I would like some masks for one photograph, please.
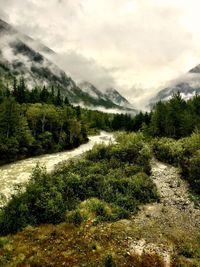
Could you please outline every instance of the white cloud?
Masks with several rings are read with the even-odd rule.
[[[96,63],[97,62],[93,59],[84,57],[84,56],[74,51],[68,51],[68,53],[64,53],[52,55],[47,56],[52,60],[52,61],[57,63],[60,67],[66,71],[68,75],[72,77],[76,82],[88,81],[90,82],[98,88],[100,88],[103,90],[109,87],[115,87],[117,86],[115,81],[113,77],[109,72],[107,69]]]
[[[132,102],[137,102],[137,107],[143,105],[159,87],[167,81],[176,77],[199,63],[200,50],[199,46],[200,40],[200,18],[199,14],[200,6],[199,0],[95,0],[51,0],[47,1],[33,0],[22,1],[18,0],[0,0],[0,7],[3,7],[5,17],[22,31],[41,41],[62,55],[58,61],[77,79],[87,79],[98,86],[117,85],[120,91]],[[140,95],[137,88],[143,88]]]

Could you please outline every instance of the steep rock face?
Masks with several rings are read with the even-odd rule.
[[[151,105],[152,105],[161,100],[161,101],[165,101],[172,97],[173,94],[179,92],[184,99],[187,100],[195,95],[200,93],[200,65],[198,65],[192,69],[187,73],[175,81],[172,82],[171,85],[166,88],[159,91],[157,95],[153,98],[151,99],[150,104]]]
[[[76,104],[81,104],[87,107],[102,107],[106,109],[116,109],[124,111],[126,110],[126,106],[121,105],[111,99],[102,92],[89,83],[80,84],[80,87],[76,85],[72,78],[67,75],[64,71],[53,62],[46,57],[46,55],[55,54],[55,52],[49,48],[29,37],[19,32],[13,27],[0,19],[0,85],[5,84],[11,85],[14,77],[24,76],[29,89],[35,86],[45,86],[49,87],[54,86],[57,88],[59,87],[63,95],[68,97],[70,102]],[[128,112],[132,109],[128,108]],[[135,113],[134,109],[131,110]]]

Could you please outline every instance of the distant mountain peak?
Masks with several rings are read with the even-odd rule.
[[[192,97],[196,94],[200,94],[200,75],[197,74],[200,74],[200,64],[193,68],[187,73],[181,77],[175,82],[174,82],[169,86],[159,91],[156,96],[151,99],[150,102],[150,106],[152,106],[157,102],[161,100],[161,101],[165,101],[171,98],[172,97],[174,93],[180,92],[181,97],[186,100],[190,99]]]
[[[134,110],[133,106],[129,103],[127,99],[120,94],[117,90],[111,87],[112,88],[108,88],[105,90],[101,90],[96,87],[92,84],[89,82],[85,81],[78,84],[79,88],[86,93],[92,97],[96,99],[99,99],[99,101],[103,101],[107,103],[110,107],[111,103],[112,103],[113,108],[121,108],[126,109],[130,111],[131,109]]]
[[[189,73],[200,73],[200,64],[190,70]]]
[[[96,98],[97,99],[105,99],[104,94],[94,86],[94,85],[87,81],[84,81],[78,84],[78,85],[81,90],[88,94],[92,97]]]
[[[112,88],[107,88],[105,91],[105,95],[115,103],[121,106],[131,106],[131,105],[128,100],[124,97],[115,89],[111,87]]]

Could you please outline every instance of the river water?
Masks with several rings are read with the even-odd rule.
[[[23,160],[18,161],[14,163],[4,165],[0,167],[0,206],[6,203],[9,198],[14,191],[15,186],[18,184],[22,184],[28,181],[33,169],[38,162],[41,165],[46,166],[47,171],[52,171],[57,164],[77,156],[91,149],[96,144],[102,143],[107,144],[114,141],[113,134],[105,132],[101,132],[100,135],[92,136],[89,137],[89,142],[85,144],[81,145],[77,148],[69,151],[59,152],[60,153],[47,154],[36,157],[30,158]]]

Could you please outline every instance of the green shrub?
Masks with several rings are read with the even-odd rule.
[[[186,245],[188,246],[184,246],[180,252],[180,254],[187,258],[192,258],[194,255],[194,251],[192,246],[190,245]]]
[[[76,225],[80,225],[84,220],[83,216],[81,214],[80,210],[74,210],[76,211],[69,212],[67,215],[67,216],[66,220],[70,223],[72,223]]]
[[[193,189],[196,193],[200,194],[200,150],[199,150],[195,152],[193,156],[187,157],[182,157],[180,161],[181,172],[185,179],[187,179]]]
[[[159,138],[161,139],[157,139],[153,140],[152,148],[154,154],[157,159],[163,161],[167,163],[172,164],[177,166],[179,163],[180,158],[182,153],[183,153],[183,149],[182,142],[180,141],[175,140],[171,138]]]
[[[106,216],[107,212],[106,211],[105,204],[103,202],[97,201],[99,202],[93,202],[90,206],[90,210],[93,212],[95,212],[96,216],[102,216],[102,217]]]
[[[138,202],[136,200],[133,196],[123,195],[119,195],[116,199],[116,205],[117,205],[128,211],[130,211],[134,213],[137,211]]]
[[[104,266],[107,267],[115,267],[116,265],[113,260],[112,253],[111,255],[110,253],[106,255],[104,261]]]
[[[162,138],[153,140],[152,148],[154,154],[157,159],[180,167],[182,176],[188,181],[192,189],[198,194],[200,194],[200,133],[196,132],[198,133],[193,133],[190,137],[179,139],[181,140],[176,140],[168,138]]]
[[[3,246],[9,243],[9,240],[6,238],[2,237],[1,239],[0,237],[0,248],[5,247]]]

